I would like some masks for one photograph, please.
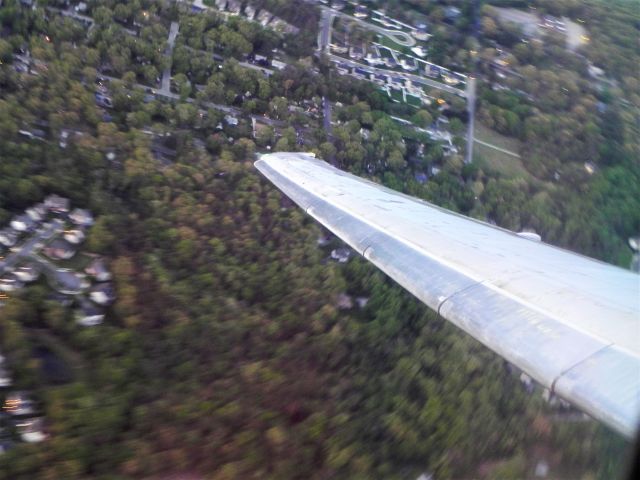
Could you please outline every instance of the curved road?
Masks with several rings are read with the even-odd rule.
[[[402,46],[409,47],[415,46],[416,40],[408,33],[397,30],[389,30],[375,25],[366,21],[341,12],[326,7],[322,7],[322,10],[331,12],[335,16],[339,16],[355,22],[359,23],[364,27],[370,30],[376,31],[378,33],[387,37]]]

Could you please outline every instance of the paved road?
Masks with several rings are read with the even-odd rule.
[[[217,104],[212,102],[204,102],[200,104],[205,107],[224,112],[224,113],[236,116],[243,116],[244,112],[240,109],[226,105]],[[263,115],[251,115],[250,118],[256,118],[257,121],[276,127],[282,127],[287,125],[286,122],[262,116]],[[162,97],[175,101],[180,101],[180,95],[169,91],[156,90],[156,95]],[[111,77],[100,73],[100,76],[110,81],[118,81],[122,82],[122,79],[115,77]],[[133,86],[146,91],[151,87],[145,85],[135,83]],[[188,103],[195,103],[196,99],[190,97],[185,100]],[[195,87],[199,90],[204,89],[204,85],[198,85]]]
[[[173,21],[170,26],[170,30],[168,40],[168,46],[164,56],[168,57],[169,61],[167,66],[163,72],[162,78],[161,89],[160,89],[163,93],[170,92],[171,82],[171,77],[172,57],[175,41],[179,31],[179,23]]]
[[[415,47],[416,41],[410,34],[397,30],[391,30],[380,27],[364,20],[329,8],[330,7],[321,7],[323,11],[326,10],[330,10],[335,16],[339,16],[358,23],[367,29],[372,30],[391,39],[392,40],[402,46],[409,47]]]
[[[332,135],[332,123],[331,125],[332,114],[331,107],[332,109],[331,102],[325,97],[322,98],[323,106],[323,122],[324,128],[328,136],[331,137]]]
[[[258,71],[268,77],[274,74],[275,72],[274,70],[247,62],[239,61],[238,64],[243,67],[252,69]],[[225,63],[225,58],[218,54],[214,53],[213,52],[212,56],[215,60],[221,63]],[[190,47],[187,47],[188,49],[199,52],[206,53],[210,53],[203,50],[194,49]]]
[[[468,119],[467,126],[467,140],[465,160],[466,165],[473,163],[473,153],[475,129],[476,92],[476,74],[478,63],[478,57],[476,55],[472,57],[472,70],[467,79],[466,90]],[[481,0],[474,0],[473,8],[472,31],[472,35],[479,46],[480,22],[480,14]]]
[[[47,10],[53,11],[58,13],[63,16],[79,20],[89,25],[89,32],[94,26],[95,22],[91,17],[83,15],[77,13],[72,9],[67,10],[63,10],[59,8],[51,7],[47,7]]]
[[[49,227],[40,232],[33,235],[25,242],[21,245],[17,251],[10,254],[2,261],[0,261],[0,276],[8,270],[13,269],[21,258],[31,255],[35,249],[39,248],[38,244],[52,235],[60,231],[65,223],[59,219],[54,219]]]
[[[467,82],[467,108],[468,112],[467,133],[467,143],[465,159],[465,163],[470,164],[473,160],[473,144],[475,128],[476,91],[476,77],[470,76]]]
[[[335,13],[333,10],[327,9],[322,9],[321,13],[322,15],[320,23],[319,42],[318,47],[319,51],[324,51],[330,43],[331,39],[331,30]]]
[[[359,67],[371,72],[383,74],[396,77],[402,77],[409,80],[413,83],[431,87],[448,92],[449,93],[463,97],[467,97],[465,91],[436,81],[422,76],[396,71],[378,68],[359,63],[333,54],[327,54],[330,59],[336,60],[353,67]]]

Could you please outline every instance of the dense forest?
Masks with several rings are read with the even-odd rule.
[[[616,78],[630,105],[622,102],[617,90],[594,93],[560,49],[514,52],[530,82],[515,79],[513,87],[528,95],[480,90],[479,118],[498,132],[523,140],[528,179],[512,179],[444,154],[440,145],[391,119],[392,114],[426,127],[445,113],[435,106],[419,110],[393,103],[370,84],[339,76],[321,59],[311,68],[307,54],[316,32],[296,50],[283,44],[291,40],[238,18],[225,23],[213,14],[195,14],[170,2],[99,0],[87,3],[95,25],[89,30],[68,18],[46,13],[44,1],[31,11],[15,0],[4,0],[0,14],[0,226],[47,194],[57,193],[94,212],[98,220],[86,238],[91,250],[108,257],[119,297],[102,325],[91,329],[76,325],[69,310],[50,300],[45,283],[37,283],[10,297],[0,309],[0,346],[20,387],[31,389],[42,406],[50,438],[38,445],[20,444],[0,455],[0,479],[165,478],[174,473],[214,479],[357,478],[412,479],[427,471],[439,478],[525,478],[540,457],[547,459],[557,477],[613,479],[624,466],[626,442],[596,422],[561,422],[537,392],[530,395],[503,360],[447,323],[359,257],[341,265],[329,259],[331,250],[341,246],[337,239],[318,245],[325,233],[253,169],[254,154],[271,150],[309,150],[345,169],[438,204],[512,229],[535,228],[546,240],[626,267],[626,238],[640,231],[640,172],[632,125],[637,101],[629,45],[607,31],[633,31],[638,25],[624,13],[601,16],[602,3],[588,3],[576,14],[568,3],[566,13],[594,20],[593,43],[614,54],[594,51],[591,58]],[[248,55],[265,53],[277,47],[304,59],[268,77],[238,63]],[[319,104],[323,95],[336,102],[337,124],[329,137],[318,120],[299,114],[304,101]],[[68,371],[68,379],[53,381],[32,353],[45,340],[55,346]],[[316,23],[318,12],[305,3],[296,14],[277,1],[259,2],[301,28]],[[146,96],[169,61],[178,98],[171,102]],[[464,103],[446,96],[455,141],[462,147]],[[113,106],[107,109],[96,104],[94,89],[108,74]],[[164,54],[170,21],[180,21],[180,31],[171,60]],[[15,70],[15,53],[32,55],[34,75]],[[253,134],[249,115],[269,116],[276,122]],[[218,104],[233,106],[241,118],[237,125],[227,124]],[[437,164],[443,168],[424,184],[414,174]],[[587,161],[600,167],[593,177],[574,167]],[[42,129],[45,139],[26,139],[21,129]],[[63,130],[77,132],[65,149],[57,142]],[[174,153],[170,162],[157,156],[158,143]],[[367,299],[359,305],[344,306],[343,297]],[[148,11],[157,21],[145,26],[140,11]],[[125,33],[137,22],[143,24],[137,37]],[[485,32],[486,49],[497,33]],[[597,110],[598,101],[608,106],[603,114]]]

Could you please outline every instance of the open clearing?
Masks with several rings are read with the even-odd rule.
[[[474,146],[474,160],[483,168],[497,172],[509,178],[519,178],[532,179],[531,175],[525,168],[521,159],[496,149],[477,143]],[[475,138],[479,140],[511,152],[519,153],[520,147],[520,141],[500,134],[477,122],[475,128]]]

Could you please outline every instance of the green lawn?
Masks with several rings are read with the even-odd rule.
[[[518,139],[511,137],[507,137],[485,126],[479,122],[475,122],[475,138],[485,142],[496,146],[518,154],[521,148],[521,143]]]
[[[508,178],[523,178],[529,180],[532,178],[531,174],[525,169],[521,159],[512,156],[486,146],[475,143],[473,149],[473,153],[474,161],[484,170],[498,173]]]
[[[415,107],[421,107],[422,103],[421,98],[413,95],[408,94],[406,95],[407,103],[408,104]]]
[[[508,178],[523,178],[530,182],[534,177],[525,169],[522,159],[481,144],[474,143],[474,161],[478,163],[481,168],[498,173]],[[520,152],[521,142],[514,138],[507,137],[496,132],[477,122],[475,126],[475,138],[485,142],[515,153]]]
[[[384,35],[378,34],[378,42],[384,46],[401,53],[411,53],[410,49],[401,45],[397,43],[392,39]]]
[[[402,103],[404,101],[403,98],[402,92],[401,90],[391,89],[390,91],[390,95],[392,99]]]

